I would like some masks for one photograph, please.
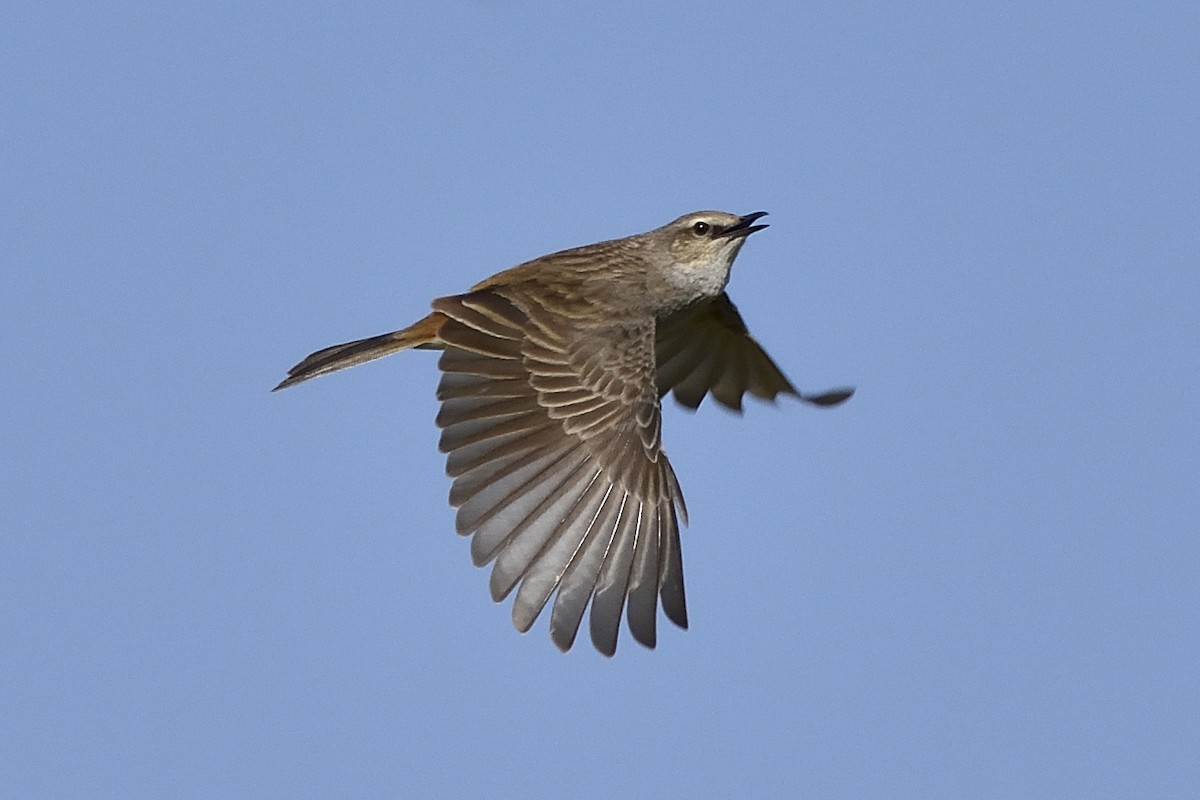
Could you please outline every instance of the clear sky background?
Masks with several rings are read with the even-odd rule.
[[[1200,794],[1200,376],[1200,10],[1192,3],[707,4],[703,3],[52,4],[8,2],[0,13],[0,327],[4,340],[0,436],[0,796],[17,798],[630,797],[1008,798],[1187,797]],[[707,403],[694,415],[667,407],[664,436],[692,512],[683,540],[692,630],[662,624],[658,651],[645,651],[625,634],[612,661],[581,644],[564,657],[541,625],[520,637],[455,534],[435,425],[436,356],[418,351],[270,395],[287,368],[314,348],[402,327],[489,273],[550,251],[645,230],[702,207],[772,214],[738,259],[730,289],[754,333],[803,390],[854,383],[859,395],[837,410],[752,403],[740,418]]]

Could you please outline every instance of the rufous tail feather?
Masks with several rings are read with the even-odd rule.
[[[406,329],[328,347],[310,354],[288,371],[288,377],[271,390],[277,391],[316,377],[368,362],[402,350],[414,348],[440,348],[438,332],[446,319],[444,315],[434,312]]]

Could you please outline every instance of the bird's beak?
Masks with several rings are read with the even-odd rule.
[[[720,233],[720,236],[734,238],[746,237],[752,233],[768,227],[766,224],[758,225],[753,225],[752,223],[768,214],[764,211],[756,212],[740,217],[737,223],[731,226]]]

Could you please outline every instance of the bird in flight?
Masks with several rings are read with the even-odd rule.
[[[687,518],[682,491],[662,446],[660,398],[671,392],[681,405],[695,410],[706,395],[738,413],[745,393],[770,401],[783,393],[817,406],[835,406],[852,396],[852,387],[811,394],[799,392],[754,339],[725,291],[733,261],[765,212],[742,215],[700,210],[648,232],[553,253],[502,271],[461,294],[434,299],[431,313],[404,329],[315,351],[291,369],[276,390],[406,349],[439,349],[440,451],[445,452],[458,533],[471,536],[471,555],[476,566],[493,563],[489,590],[497,603],[516,590],[512,613],[516,629],[527,632],[553,595],[549,633],[558,649],[570,650],[590,601],[589,629],[594,647],[607,656],[615,654],[622,614],[635,641],[654,649],[658,603],[673,624],[688,627],[678,520]]]

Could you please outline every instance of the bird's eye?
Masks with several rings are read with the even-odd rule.
[[[694,234],[698,236],[704,236],[708,234],[711,229],[709,223],[702,221],[697,221],[692,227]]]

